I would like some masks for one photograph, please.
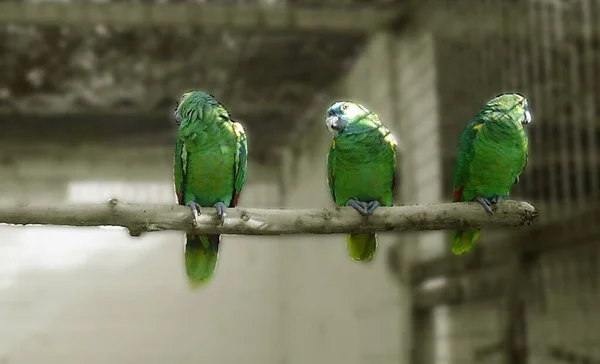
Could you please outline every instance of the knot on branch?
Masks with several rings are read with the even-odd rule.
[[[528,203],[524,202],[523,201],[519,207],[522,209],[523,220],[523,224],[526,225],[531,225],[534,219],[536,219],[539,215],[539,213],[535,207]]]
[[[113,209],[117,209],[116,208],[119,203],[119,200],[115,198],[112,198],[108,200],[108,204],[109,208]]]
[[[245,222],[248,222],[250,220],[250,216],[247,211],[244,210],[240,215],[241,220]]]

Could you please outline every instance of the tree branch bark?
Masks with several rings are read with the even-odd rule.
[[[371,217],[363,217],[353,209],[349,207],[330,209],[259,209],[238,207],[228,209],[225,224],[219,225],[214,208],[204,208],[194,226],[192,211],[188,207],[176,205],[131,204],[112,199],[108,203],[55,206],[38,206],[34,205],[0,206],[0,223],[27,225],[32,224],[82,226],[121,226],[129,229],[131,235],[137,236],[144,232],[155,231],[176,230],[202,234],[272,235],[293,234],[324,234],[419,230],[437,230],[461,228],[516,227],[530,224],[537,217],[537,212],[533,206],[525,202],[509,201],[501,201],[493,215],[486,214],[478,203],[442,203],[388,207],[379,207]]]

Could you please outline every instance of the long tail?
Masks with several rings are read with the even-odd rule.
[[[377,246],[377,239],[376,234],[350,234],[346,236],[346,247],[349,254],[351,258],[357,261],[371,261],[375,253]]]
[[[456,230],[452,231],[451,240],[451,248],[452,252],[456,255],[460,255],[467,252],[471,250],[474,244],[480,236],[480,230]]]
[[[218,257],[218,252],[220,240],[220,235],[212,235],[202,236],[186,234],[185,253],[185,265],[189,283],[192,288],[196,288],[203,285],[209,281],[216,269]]]

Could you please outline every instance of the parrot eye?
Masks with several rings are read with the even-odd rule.
[[[348,109],[348,105],[349,104],[345,103],[341,106],[341,110],[344,111],[346,111]]]

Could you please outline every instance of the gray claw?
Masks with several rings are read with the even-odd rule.
[[[492,205],[491,201],[487,199],[482,197],[478,197],[477,200],[483,207],[486,211],[487,213],[492,214],[493,214],[493,212],[491,206]]]
[[[194,224],[197,224],[199,214],[201,213],[201,207],[197,202],[192,200],[193,201],[190,201],[185,205],[191,208],[193,214]]]
[[[354,199],[351,199],[347,201],[346,206],[351,206],[364,216],[368,216],[367,204],[363,202],[360,202]]]
[[[214,205],[217,211],[217,215],[220,220],[222,226],[224,224],[226,216],[226,210],[227,208],[223,202],[219,202]]]
[[[380,205],[379,201],[375,200],[368,203],[367,204],[367,211],[368,215],[372,215],[375,209],[380,206]]]
[[[497,204],[503,200],[503,197],[497,195],[493,196],[489,201],[492,202],[490,203],[495,205]]]

